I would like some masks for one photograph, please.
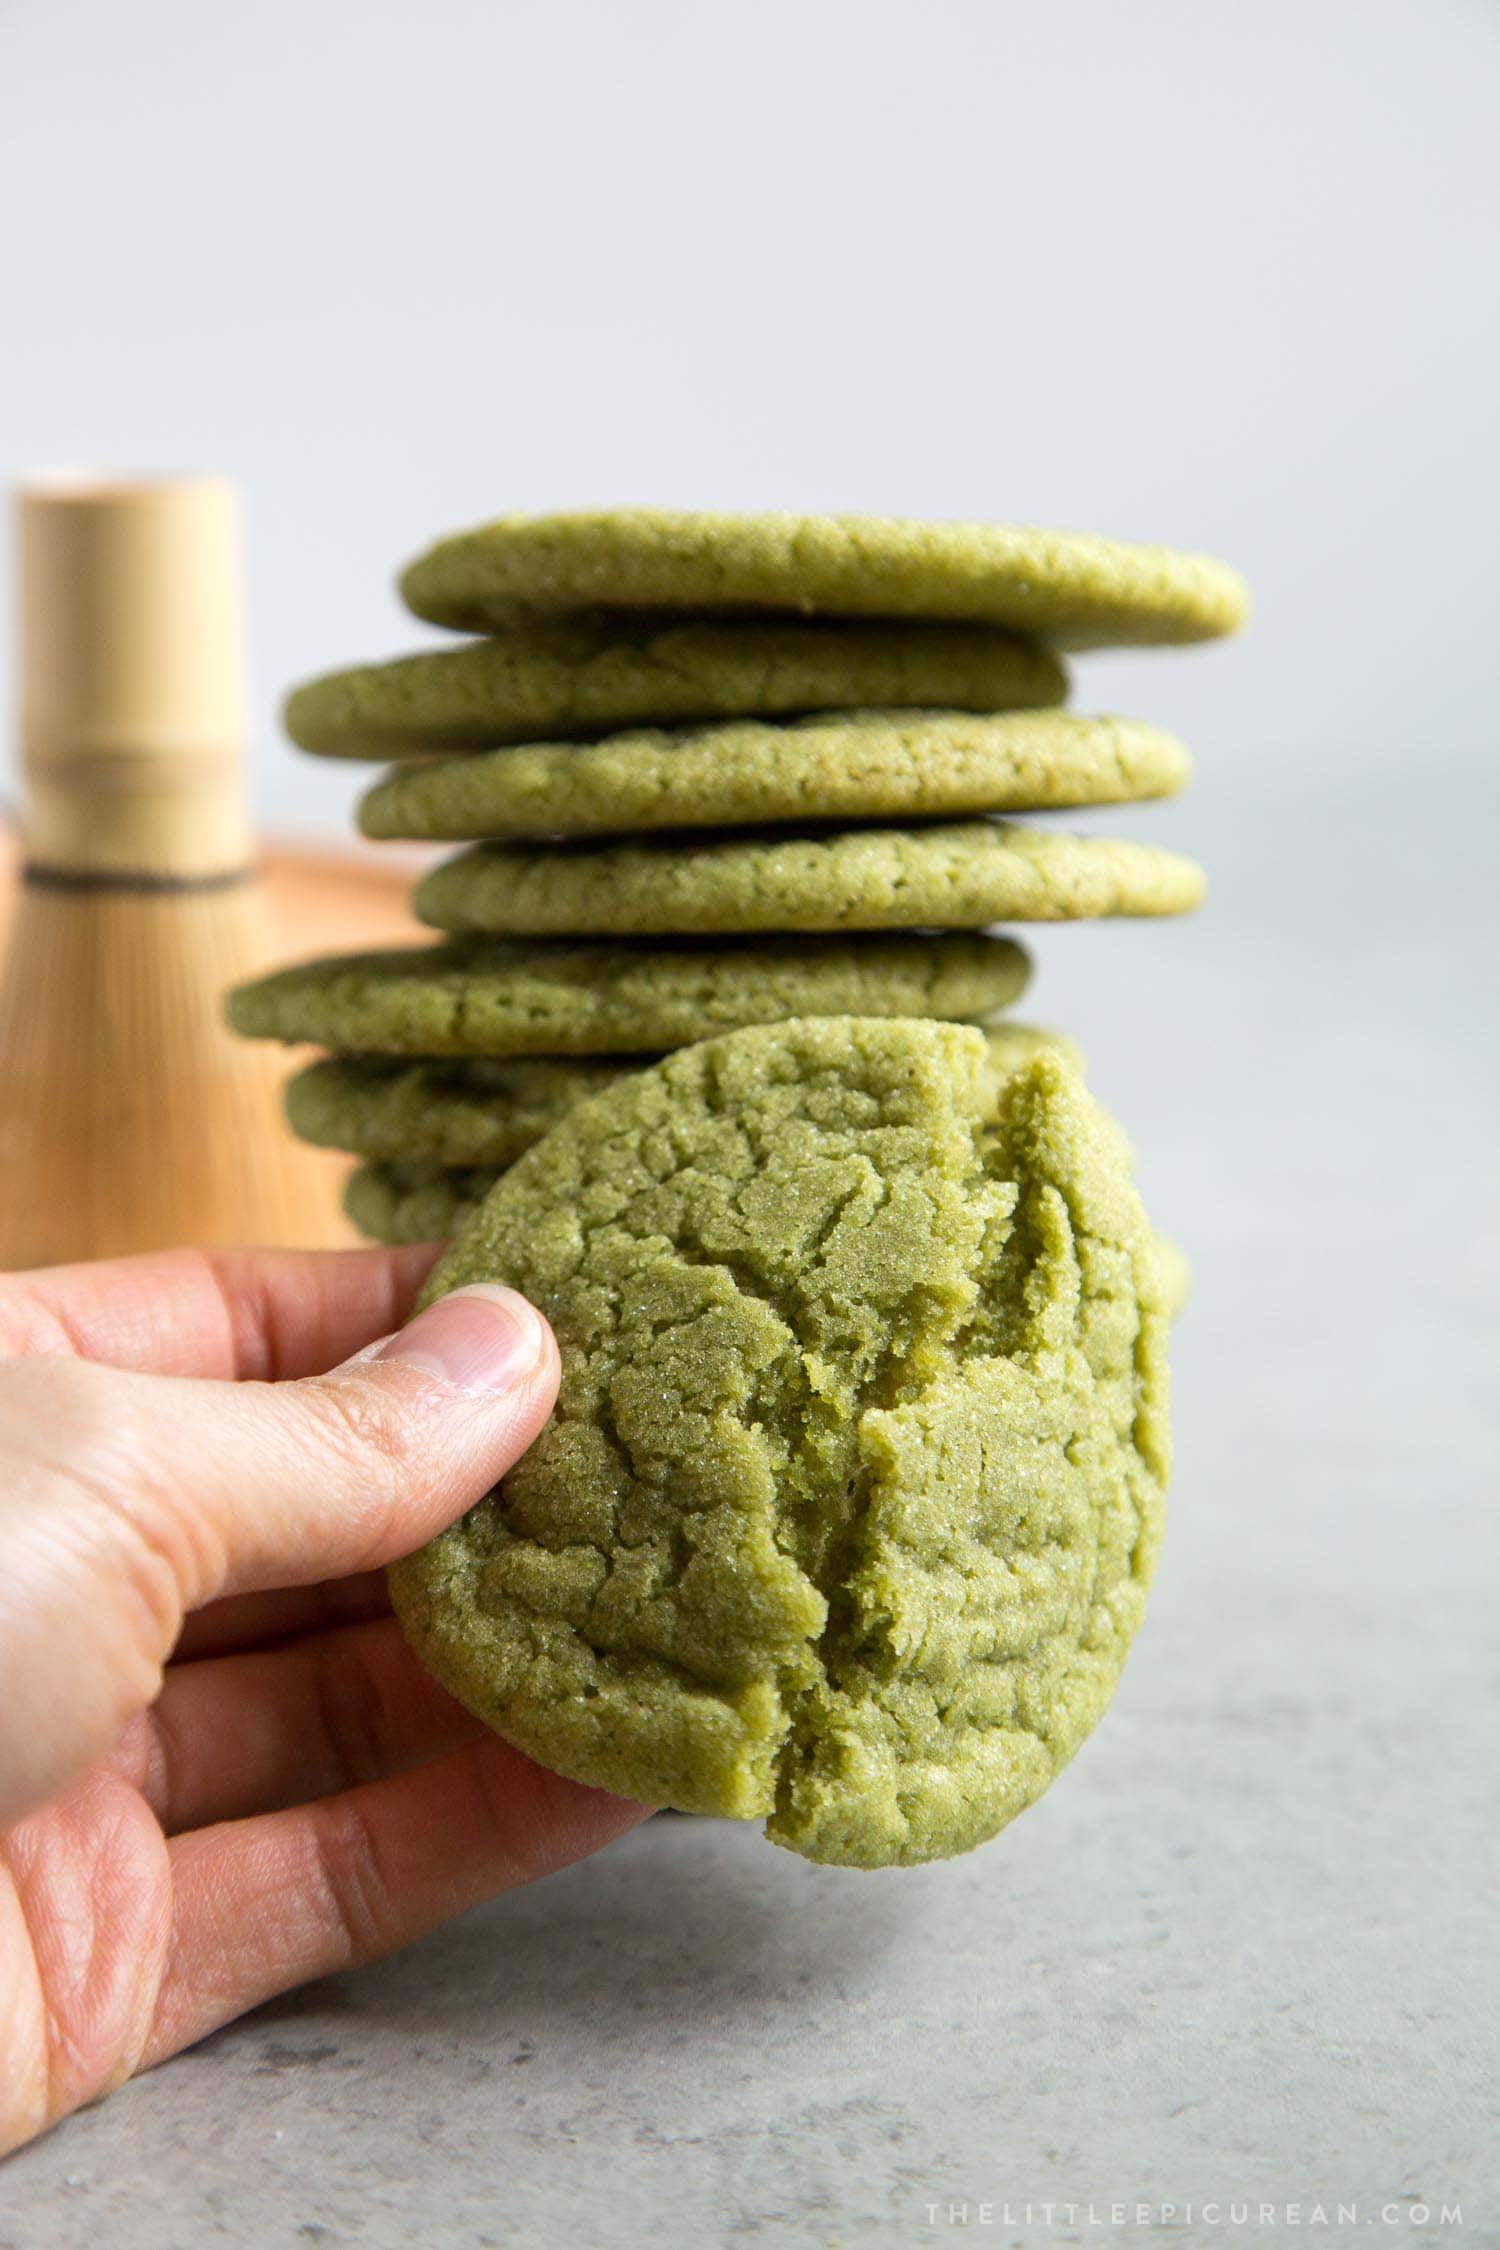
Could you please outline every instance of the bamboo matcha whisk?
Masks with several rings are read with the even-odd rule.
[[[185,1244],[347,1240],[331,1204],[327,1166],[289,1137],[279,1113],[279,1064],[265,1051],[231,1038],[221,1021],[224,988],[265,965],[278,950],[252,857],[243,790],[244,716],[236,501],[230,485],[210,479],[116,484],[58,480],[25,489],[18,500],[24,881],[0,988],[0,1268]]]

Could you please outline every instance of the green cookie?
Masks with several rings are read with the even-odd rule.
[[[586,744],[539,744],[504,749],[397,772],[376,785],[361,802],[360,827],[370,837],[427,839],[583,837],[647,830],[830,820],[944,816],[1111,803],[1168,795],[1182,786],[1191,768],[1188,753],[1172,736],[1138,722],[1049,711],[983,716],[943,711],[866,711],[776,725],[750,720],[681,732],[641,731]]]
[[[443,1165],[507,1165],[580,1100],[598,1092],[622,1076],[659,1058],[646,1055],[612,1062],[546,1058],[425,1061],[383,1056],[339,1056],[316,1062],[292,1077],[285,1091],[285,1107],[293,1130],[304,1140],[378,1160],[427,1159]]]
[[[397,760],[491,745],[637,726],[750,715],[773,716],[862,705],[919,706],[945,704],[978,711],[1058,704],[1066,694],[1066,674],[1053,654],[1008,634],[985,628],[753,619],[718,621],[557,616],[551,619],[512,620],[497,639],[329,673],[294,689],[283,711],[287,731],[302,748],[328,756]]]
[[[1155,846],[977,820],[918,828],[737,834],[733,837],[542,847],[479,844],[432,870],[417,887],[413,902],[420,920],[449,931],[575,936],[839,931],[928,928],[976,929],[1001,920],[1068,920],[1107,915],[1163,915],[1190,911],[1201,902],[1205,882],[1195,862]]]
[[[331,957],[293,965],[235,989],[226,1002],[229,1021],[243,1035],[327,1046],[344,1052],[418,1056],[628,1055],[680,1046],[720,1030],[802,1014],[925,1015],[953,1020],[986,1016],[1010,1004],[1026,986],[1030,962],[1007,938],[968,935],[937,939],[852,938],[815,944],[795,941],[692,946],[457,944]]]
[[[497,1166],[455,1167],[423,1162],[383,1162],[364,1165],[351,1174],[344,1189],[344,1211],[360,1231],[375,1242],[396,1246],[445,1240],[452,1237],[474,1212],[505,1169]]]
[[[414,1170],[419,1163],[440,1167],[508,1166],[577,1103],[660,1058],[646,1054],[607,1062],[554,1059],[420,1061],[384,1056],[336,1056],[311,1064],[290,1080],[285,1097],[288,1120],[303,1140]],[[1040,1052],[1058,1052],[1078,1063],[1077,1049],[1057,1032],[1009,1022],[985,1029],[990,1052],[1000,1066],[1009,1069]]]
[[[863,1868],[923,1862],[979,1845],[1044,1791],[1103,1713],[1141,1616],[1159,1542],[1169,1449],[1164,1310],[1157,1257],[1118,1133],[1066,1064],[1041,1056],[998,1084],[983,1039],[954,1025],[845,1019],[744,1031],[679,1053],[578,1108],[502,1178],[430,1279],[425,1297],[477,1280],[516,1286],[546,1311],[562,1347],[557,1415],[497,1489],[390,1576],[397,1613],[418,1655],[476,1715],[548,1767],[645,1803],[766,1822],[770,1838],[813,1859]]]
[[[590,606],[728,611],[772,609],[804,614],[982,621],[1073,645],[1193,642],[1235,631],[1249,610],[1245,583],[1231,567],[1202,555],[1026,527],[853,516],[743,515],[624,509],[499,520],[440,542],[406,568],[401,593],[415,614],[443,625],[473,629],[512,616],[517,602],[548,608]]]

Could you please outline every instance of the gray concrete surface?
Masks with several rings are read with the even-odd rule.
[[[738,1828],[663,1818],[590,1864],[479,1912],[394,1961],[274,2005],[65,2126],[0,2172],[3,2250],[195,2250],[196,2245],[781,2244],[1290,2240],[1352,2201],[1359,2219],[1322,2239],[1496,2241],[1494,1921],[1482,1890],[1492,1868],[1496,1563],[1493,788],[1413,814],[1409,774],[1348,759],[1317,776],[1292,820],[1275,809],[1287,774],[1205,775],[1195,804],[1129,815],[1140,831],[1199,841],[1221,879],[1196,925],[1065,929],[1044,937],[1033,1009],[1078,1031],[1100,1087],[1132,1125],[1154,1213],[1192,1248],[1200,1283],[1176,1351],[1180,1464],[1156,1602],[1112,1713],[1050,1795],[985,1851],[926,1871],[866,1876],[811,1869]],[[1275,2223],[1231,2224],[1241,2199]]]

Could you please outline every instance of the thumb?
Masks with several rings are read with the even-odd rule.
[[[544,1317],[514,1291],[481,1285],[450,1293],[391,1336],[324,1376],[279,1383],[234,1383],[133,1373],[66,1358],[25,1358],[0,1365],[0,1549],[0,1699],[13,1716],[37,1714],[22,1772],[0,1772],[0,1814],[37,1801],[111,1744],[125,1722],[153,1698],[184,1612],[220,1595],[306,1583],[380,1566],[421,1544],[482,1496],[536,1437],[556,1398],[557,1347]],[[5,1731],[18,1754],[28,1735],[20,1723]]]
[[[183,1582],[187,1607],[217,1596],[308,1582],[379,1566],[411,1551],[481,1497],[532,1442],[551,1411],[559,1385],[558,1351],[550,1328],[536,1308],[512,1289],[478,1284],[453,1292],[327,1375],[293,1382],[172,1385],[210,1457],[201,1461],[174,1444],[164,1498],[187,1510],[223,1547],[202,1559],[208,1577]]]

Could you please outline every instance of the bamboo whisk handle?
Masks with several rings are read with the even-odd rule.
[[[252,859],[242,772],[245,718],[237,509],[233,486],[216,478],[118,484],[56,478],[23,489],[18,508],[23,823],[31,879],[166,888],[238,874]]]

